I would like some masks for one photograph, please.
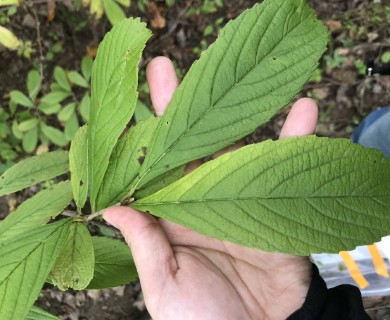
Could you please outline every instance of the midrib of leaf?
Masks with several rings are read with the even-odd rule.
[[[298,24],[293,27],[288,33],[284,33],[284,36],[270,49],[269,53],[265,55],[259,60],[257,60],[257,56],[255,66],[241,77],[220,96],[214,103],[210,103],[210,106],[200,115],[196,121],[189,125],[189,115],[187,118],[187,129],[161,154],[137,180],[132,188],[131,195],[136,190],[144,178],[182,139],[186,134],[210,112],[225,96],[239,85],[249,75],[256,70],[261,63],[267,58],[270,57],[279,46],[281,42],[286,40],[285,37],[290,34],[301,24],[313,17],[309,14],[304,20],[300,20]],[[294,66],[291,65],[270,77],[265,78],[257,83],[268,81],[273,78],[280,76],[280,73],[285,72]],[[245,41],[244,47],[256,25],[261,21],[263,10],[253,25]],[[266,29],[257,47],[259,48],[262,44],[262,40],[266,38],[266,34],[271,24],[268,24]],[[220,66],[224,60],[225,54],[224,58],[219,60],[218,66],[214,74],[214,80],[219,70]],[[243,17],[233,33],[232,39],[233,39],[239,27],[245,20]],[[205,70],[211,60],[212,51],[202,70]],[[197,89],[201,82],[198,81],[193,91],[193,96],[197,91]],[[270,93],[267,93],[251,99],[258,99]],[[215,87],[213,85],[210,97],[210,101],[213,96],[213,91]],[[280,9],[284,6],[280,6],[275,16],[280,13]],[[302,62],[308,57],[312,55],[311,54],[302,58]],[[317,38],[313,38],[310,42],[304,44],[307,44],[315,41]],[[300,47],[297,47],[292,51],[290,53],[300,49]],[[226,50],[227,52],[232,43],[231,41]],[[170,128],[165,136],[168,137],[170,132]],[[313,30],[307,31],[307,35],[313,32]],[[238,63],[236,63],[236,78],[237,76],[237,71]],[[241,104],[251,101],[249,100],[239,103]],[[292,15],[296,10],[289,13]],[[174,111],[178,112],[179,108]],[[248,118],[253,116],[252,113]],[[258,49],[257,55],[260,53]],[[256,110],[255,114],[259,114]],[[237,61],[240,60],[238,56]],[[289,84],[285,83],[284,86]],[[268,110],[263,111],[267,112]]]

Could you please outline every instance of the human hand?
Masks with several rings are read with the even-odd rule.
[[[106,210],[103,219],[120,230],[131,249],[141,283],[147,308],[153,319],[197,319],[201,320],[236,319],[284,319],[301,307],[305,299],[311,279],[311,264],[308,258],[265,252],[244,247],[230,242],[217,240],[200,234],[163,219],[156,219],[150,215],[125,207],[114,207]],[[162,115],[167,106],[178,83],[172,63],[168,58],[159,57],[150,62],[147,69],[147,75],[152,102],[157,115]],[[317,107],[313,100],[304,98],[297,101],[292,108],[280,134],[280,138],[312,134],[315,128],[318,114]]]

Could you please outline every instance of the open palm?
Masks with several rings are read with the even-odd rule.
[[[234,319],[284,319],[303,304],[310,284],[311,264],[308,258],[263,252],[259,250],[251,249],[229,242],[217,240],[197,233],[178,225],[162,219],[157,220],[149,214],[124,207],[115,207],[107,210],[104,215],[107,222],[120,229],[131,249],[138,270],[147,308],[153,319],[198,319],[203,320]],[[161,115],[167,106],[178,83],[172,63],[168,59],[161,57],[150,61],[147,72],[152,101],[157,115]],[[305,135],[313,133],[316,123],[318,110],[314,102],[309,99],[301,99],[293,107],[282,130],[280,137]]]

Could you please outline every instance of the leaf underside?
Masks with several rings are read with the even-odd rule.
[[[85,224],[81,222],[74,222],[71,226],[65,243],[60,255],[50,273],[50,279],[52,283],[62,290],[72,289],[79,290],[85,289],[92,279],[94,272],[94,253],[91,236]]]
[[[65,219],[53,224],[42,226],[24,234],[24,236],[17,239],[13,238],[0,246],[0,312],[2,320],[16,320],[25,319],[28,313],[40,291],[63,245],[68,233],[71,219]]]
[[[68,153],[63,151],[55,151],[25,159],[8,169],[0,178],[0,196],[21,190],[25,188],[38,183],[58,176],[69,171]]]
[[[103,180],[97,199],[96,209],[100,210],[117,203],[124,199],[130,190],[131,183],[134,181],[147,154],[151,139],[153,138],[159,119],[152,117],[147,120],[139,123],[128,131],[118,142],[114,149],[110,159],[110,163]]]
[[[136,279],[137,273],[129,248],[126,244],[118,240],[104,237],[92,237],[95,257],[95,267],[93,279],[88,286],[88,289],[99,289],[120,286],[128,283]]]
[[[248,134],[267,121],[296,95],[318,65],[318,61],[325,49],[328,39],[328,32],[322,23],[316,19],[315,14],[304,0],[274,0],[264,2],[246,11],[235,20],[228,23],[215,43],[206,51],[202,53],[200,60],[194,63],[183,82],[175,93],[169,106],[159,123],[154,139],[139,175],[138,188],[165,172],[190,161],[212,154]]]
[[[345,139],[334,139],[310,137],[265,142],[245,147],[209,162],[198,169],[162,190],[133,204],[135,208],[178,223],[198,232],[217,238],[268,251],[275,251],[301,255],[307,255],[311,253],[336,252],[352,249],[359,245],[376,242],[390,230],[390,160],[383,157],[381,152],[363,148]]]
[[[98,50],[97,57],[93,65],[92,75],[90,121],[88,128],[88,173],[91,207],[95,209],[96,197],[109,163],[110,156],[119,137],[132,117],[138,96],[137,90],[138,78],[138,66],[142,51],[151,34],[144,24],[138,19],[127,19],[116,25],[105,37]]]
[[[13,237],[22,235],[27,232],[46,223],[51,219],[55,217],[63,211],[68,206],[72,199],[72,194],[69,180],[52,186],[47,189],[43,190],[24,202],[13,212],[8,215],[4,220],[0,222],[0,245]]]
[[[72,189],[76,205],[80,213],[87,199],[88,193],[88,155],[87,150],[88,146],[87,125],[85,125],[78,130],[72,142],[69,154],[69,163],[71,175],[71,179]]]

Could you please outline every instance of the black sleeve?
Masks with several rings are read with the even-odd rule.
[[[342,285],[329,289],[327,289],[325,282],[320,275],[317,267],[313,263],[312,279],[305,302],[300,309],[296,311],[286,319],[291,320],[370,320],[370,318],[365,311],[363,306],[361,293],[357,287],[350,285]]]

